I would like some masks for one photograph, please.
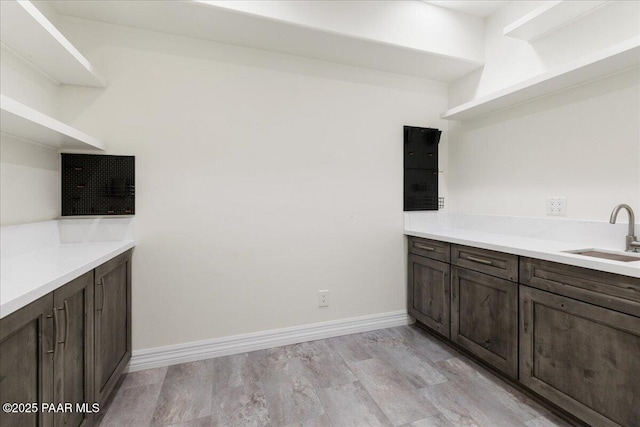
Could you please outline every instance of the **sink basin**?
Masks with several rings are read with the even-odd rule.
[[[565,251],[563,252],[570,253],[585,256],[605,259],[624,262],[629,262],[640,261],[640,253],[634,253],[618,252],[598,249],[588,248],[590,249],[585,249]]]

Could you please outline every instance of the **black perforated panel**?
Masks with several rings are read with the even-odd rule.
[[[69,154],[63,153],[62,158],[61,172],[62,196],[62,216],[103,215],[131,215],[135,213],[135,156],[127,156],[93,155],[85,154]]]
[[[404,126],[404,211],[427,210],[437,210],[440,206],[440,199],[438,195],[438,149],[441,133],[439,129]]]

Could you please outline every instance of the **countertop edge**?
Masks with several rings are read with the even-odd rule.
[[[640,278],[640,268],[636,265],[627,265],[613,261],[590,258],[578,255],[561,252],[565,250],[570,250],[581,249],[583,246],[565,242],[550,242],[548,243],[562,249],[547,252],[533,249],[528,249],[517,246],[511,246],[499,243],[494,243],[484,240],[468,239],[450,236],[446,232],[409,230],[405,229],[403,234],[407,236],[426,238],[450,243],[476,247],[484,249],[502,252],[511,254],[570,265],[589,269],[627,276],[636,278]],[[458,230],[460,233],[464,230]],[[636,261],[632,264],[638,264]]]
[[[62,275],[58,276],[30,291],[0,305],[0,319],[8,316],[44,296],[90,271],[119,255],[135,247],[136,244],[134,240],[123,241],[123,245],[73,269]]]

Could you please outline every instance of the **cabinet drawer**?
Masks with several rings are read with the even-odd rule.
[[[559,294],[640,317],[640,279],[573,266],[523,257],[520,261],[520,283],[536,288]]]
[[[415,237],[409,237],[409,245],[408,252],[414,254],[437,260],[442,262],[449,263],[450,261],[450,244],[448,243],[434,240]]]
[[[517,281],[518,277],[518,256],[484,249],[458,245],[452,245],[451,250],[451,264],[484,273],[497,277],[512,281]]]

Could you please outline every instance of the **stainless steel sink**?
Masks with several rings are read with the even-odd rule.
[[[640,253],[637,254],[633,253],[626,253],[599,249],[589,248],[590,249],[585,249],[565,251],[563,252],[590,257],[600,258],[617,261],[626,262],[631,262],[640,261]]]

